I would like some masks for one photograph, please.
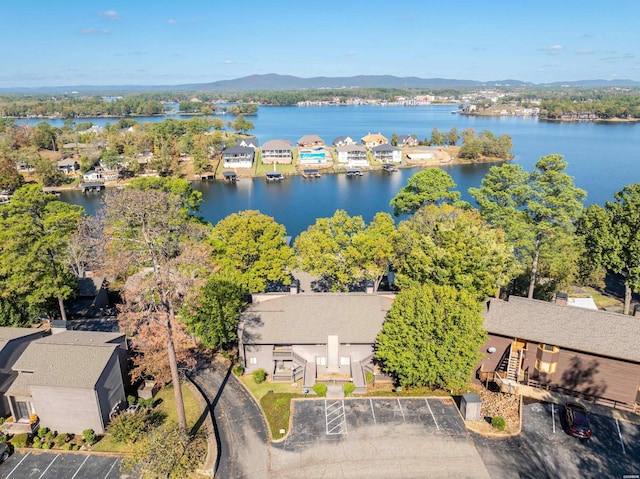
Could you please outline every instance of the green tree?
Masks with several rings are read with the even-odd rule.
[[[226,348],[233,344],[237,339],[237,331],[239,316],[246,304],[247,292],[239,283],[239,279],[233,270],[222,270],[212,275],[197,297],[183,308],[180,319],[186,326],[189,332],[200,339],[206,346],[213,349]]]
[[[390,143],[391,141],[391,145],[397,147],[398,145],[398,136],[396,132],[393,132],[391,138]]]
[[[253,122],[245,119],[243,115],[238,115],[235,120],[230,124],[234,131],[242,133],[245,133],[251,130],[253,130],[254,126]]]
[[[603,208],[597,205],[590,206],[586,211],[580,223],[579,233],[585,238],[587,256],[594,265],[603,267],[623,276],[625,285],[624,314],[629,314],[632,292],[640,293],[640,184],[627,185],[620,191],[614,194],[615,201],[608,201]]]
[[[159,477],[181,479],[191,477],[195,470],[203,462],[206,452],[206,444],[204,438],[200,436],[190,436],[175,424],[170,422],[151,431],[134,444],[132,454],[123,460],[123,468],[125,472],[136,474],[142,473],[143,478],[154,479]]]
[[[567,165],[563,160],[561,155],[553,154],[541,158],[536,164],[536,169],[529,174],[517,165],[507,164],[492,167],[489,172],[482,181],[480,188],[472,188],[468,191],[476,199],[483,217],[491,224],[504,229],[508,240],[513,246],[517,256],[530,271],[529,279],[528,298],[533,298],[537,278],[539,261],[544,247],[556,239],[560,239],[566,235],[574,235],[576,223],[582,212],[585,191],[575,186],[572,178],[564,171]]]
[[[21,187],[24,183],[24,178],[17,170],[13,162],[6,158],[0,158],[0,190],[14,191]]]
[[[459,140],[460,136],[456,127],[453,127],[447,132],[446,137],[446,143],[450,146],[455,146]]]
[[[442,133],[438,129],[434,127],[432,130],[430,142],[431,145],[442,145],[444,142],[444,137]]]
[[[387,275],[394,253],[394,249],[398,238],[393,218],[388,213],[378,212],[372,222],[362,231],[354,235],[351,246],[347,251],[347,255],[360,271],[360,275],[363,279],[374,281],[374,291],[377,291],[383,278]]]
[[[457,203],[460,198],[460,193],[452,190],[457,186],[449,174],[439,168],[427,168],[415,174],[408,179],[407,186],[402,187],[389,204],[394,208],[394,215],[399,216],[405,214],[413,214],[425,204],[434,204],[444,202]]]
[[[223,269],[235,271],[239,274],[239,284],[249,292],[261,292],[271,283],[290,284],[290,270],[294,264],[294,254],[292,248],[286,244],[286,231],[283,225],[277,223],[274,219],[255,210],[248,210],[230,215],[216,224],[212,230],[210,238],[213,249],[213,261]]]
[[[347,291],[348,287],[362,278],[360,269],[355,263],[351,253],[356,249],[353,245],[355,237],[364,233],[366,226],[361,216],[350,217],[345,210],[337,210],[331,218],[318,218],[315,223],[297,237],[294,246],[298,259],[298,264],[301,269],[321,278],[326,282],[332,291]]]
[[[436,388],[453,389],[461,388],[468,383],[475,365],[480,355],[479,350],[487,336],[484,331],[480,304],[473,296],[464,290],[458,291],[454,287],[423,284],[401,291],[397,296],[377,337],[375,348],[375,358],[380,361],[382,370],[391,375],[403,387],[427,386]]]
[[[63,173],[58,169],[56,164],[47,158],[39,158],[35,160],[34,167],[34,174],[42,184],[47,187],[50,186],[60,186],[66,179]]]
[[[57,151],[56,138],[58,131],[58,129],[52,126],[46,121],[42,121],[35,125],[31,135],[31,139],[32,145],[39,149],[46,149],[54,151]]]
[[[441,285],[450,285],[460,290],[465,290],[481,301],[497,292],[500,287],[506,285],[515,274],[515,261],[511,246],[506,243],[502,230],[493,228],[484,221],[477,210],[463,209],[447,204],[425,206],[409,219],[400,223],[395,244],[395,258],[393,262],[396,275],[396,284],[402,288],[417,284],[429,283]]]
[[[57,300],[61,318],[67,320],[63,301],[74,294],[76,285],[74,278],[65,266],[64,261],[68,237],[75,231],[84,211],[82,207],[58,201],[54,195],[44,193],[39,185],[31,184],[24,186],[15,192],[10,203],[0,207],[0,281],[3,287],[5,297],[25,301],[33,311],[48,309],[46,304],[52,300]]]

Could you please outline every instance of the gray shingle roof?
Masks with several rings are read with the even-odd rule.
[[[105,281],[105,277],[93,277],[91,278],[82,278],[78,279],[79,296],[84,297],[92,297],[97,296],[100,290],[103,286]]]
[[[118,333],[91,331],[80,331],[68,330],[39,339],[36,343],[43,344],[67,345],[72,346],[76,345],[87,346],[110,346],[124,341],[125,333]]]
[[[253,155],[254,153],[254,149],[250,147],[246,146],[235,146],[228,148],[223,151],[223,154],[234,154]]]
[[[638,362],[640,361],[640,320],[634,317],[603,311],[591,310],[513,296],[507,301],[492,299],[483,314],[485,319],[484,324],[487,332],[508,337],[520,338],[570,349],[616,358]]]
[[[376,146],[372,148],[373,153],[374,152],[395,151],[401,151],[401,149],[393,146],[389,144],[381,144],[383,145]]]
[[[319,293],[312,294],[282,295],[251,305],[243,315],[243,343],[248,344],[325,344],[329,335],[338,335],[341,343],[373,344],[393,301],[393,296],[361,293]]]
[[[262,151],[275,150],[291,150],[292,148],[290,142],[283,140],[277,139],[273,139],[275,140],[270,140],[264,143],[262,147]]]
[[[305,135],[300,138],[297,143],[298,145],[305,144],[309,144],[320,143],[324,144],[324,141],[318,135],[312,134],[310,135]]]
[[[0,327],[0,351],[11,341],[17,339],[33,335],[43,335],[43,330],[31,328],[11,327]],[[6,364],[0,365],[0,366],[0,367],[5,368]]]
[[[367,151],[365,147],[360,145],[342,145],[344,146],[340,146],[336,147],[336,151],[341,152],[365,152]]]
[[[42,343],[34,340],[26,349],[13,366],[13,371],[32,371],[32,373],[21,372],[9,389],[9,394],[24,393],[29,393],[29,387],[34,385],[73,388],[93,388],[97,382],[105,368],[118,346],[114,344],[104,347]]]

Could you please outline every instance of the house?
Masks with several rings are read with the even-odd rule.
[[[78,279],[78,295],[73,302],[70,308],[70,312],[72,316],[80,316],[85,317],[94,315],[103,308],[107,307],[109,303],[108,291],[105,277],[91,277],[87,278],[82,278]]]
[[[305,135],[299,139],[297,143],[298,147],[311,147],[324,146],[325,144],[323,140],[317,135]]]
[[[0,399],[0,416],[5,417],[11,415],[11,413],[7,399],[4,395],[15,378],[18,374],[11,368],[30,342],[43,337],[46,331],[42,329],[11,327],[0,327],[0,394],[2,395]]]
[[[346,145],[336,147],[336,151],[338,156],[338,161],[340,164],[344,164],[350,167],[360,166],[365,167],[369,166],[369,162],[367,158],[367,151],[365,147],[358,145]]]
[[[400,163],[402,160],[402,151],[401,149],[388,144],[381,144],[383,145],[376,146],[372,148],[372,153],[375,160],[382,163]]]
[[[372,361],[376,337],[393,302],[394,295],[373,293],[371,288],[365,293],[297,293],[297,284],[293,284],[290,293],[273,293],[253,295],[251,304],[243,314],[239,323],[239,351],[245,370],[249,373],[262,367],[274,381],[290,382],[303,378],[303,388],[309,389],[317,382],[329,381],[346,382],[353,381],[358,392],[366,391],[365,371],[373,371]]]
[[[351,137],[349,136],[338,136],[333,140],[332,145],[335,147],[350,145],[356,145],[357,141]]]
[[[402,147],[414,147],[419,145],[419,141],[416,135],[412,134],[413,135],[399,135],[398,138],[397,146]]]
[[[73,174],[80,169],[79,164],[75,160],[71,158],[63,159],[57,162],[58,169],[67,175]]]
[[[262,152],[262,164],[269,164],[276,163],[285,164],[291,164],[293,159],[291,142],[283,140],[276,139],[265,142],[261,150]]]
[[[375,134],[368,133],[367,135],[361,138],[361,144],[368,148],[372,148],[381,145],[389,143],[388,139],[379,133]]]
[[[102,181],[104,179],[102,173],[93,169],[92,169],[83,174],[83,181],[90,182]]]
[[[484,313],[484,326],[488,333],[488,339],[482,349],[483,355],[477,366],[475,381],[494,381],[505,390],[525,392],[527,387],[542,387],[612,405],[615,401],[633,409],[633,404],[640,405],[640,318],[621,314],[511,296],[507,301],[492,299],[488,302]],[[567,297],[559,296],[560,303],[564,303]]]
[[[259,143],[256,137],[248,137],[246,138],[242,138],[237,140],[236,146],[250,147],[254,149],[254,150],[258,148],[259,147]]]
[[[16,422],[27,421],[34,413],[39,419],[39,426],[60,432],[79,434],[86,429],[92,429],[98,434],[103,434],[110,419],[110,413],[123,404],[126,398],[124,384],[127,349],[125,335],[120,333],[77,331],[65,331],[30,342],[12,368],[18,375],[5,394]]]
[[[226,168],[252,168],[255,152],[253,148],[248,146],[233,146],[235,147],[228,148],[223,151],[223,166]]]

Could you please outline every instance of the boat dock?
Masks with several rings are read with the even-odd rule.
[[[394,172],[398,171],[397,167],[395,165],[388,163],[382,165],[383,170],[387,172]]]
[[[268,172],[267,171],[266,176],[267,181],[281,181],[285,179],[285,178],[282,173],[278,172]]]
[[[200,176],[201,181],[214,180],[215,178],[215,173],[211,172],[207,172],[209,173],[202,173]]]
[[[302,175],[305,178],[317,178],[321,177],[321,175],[318,170],[319,169],[304,169]]]
[[[100,182],[84,182],[79,184],[79,186],[83,193],[92,192],[98,192],[102,191],[105,187],[104,183]]]
[[[238,181],[238,178],[236,173],[232,171],[225,171],[224,170],[223,175],[225,182],[234,182]]]
[[[347,177],[359,176],[363,176],[361,169],[357,168],[347,168],[345,172]]]

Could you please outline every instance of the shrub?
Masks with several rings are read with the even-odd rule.
[[[0,418],[0,425],[3,425],[6,419],[7,418],[1,417]]]
[[[313,387],[314,392],[320,397],[325,397],[327,392],[327,388],[326,384],[322,383],[315,383]]]
[[[1,436],[0,434],[0,443],[3,443],[8,441],[8,439],[7,435],[2,434]]]
[[[62,448],[62,449],[66,451],[70,451],[73,450],[73,444],[69,443],[65,443]]]
[[[263,369],[258,369],[254,371],[253,371],[252,375],[254,380],[256,384],[260,384],[266,380],[267,374],[265,370]]]
[[[244,366],[241,364],[237,364],[233,369],[233,371],[234,375],[238,376],[242,376],[244,373]]]
[[[371,372],[367,372],[369,371],[365,372],[366,384],[369,385],[373,383],[375,378],[375,375]]]
[[[354,383],[350,382],[344,384],[344,394],[347,398],[348,397],[355,391],[356,387]]]
[[[136,403],[136,397],[132,395],[128,395],[127,398],[127,402],[129,406],[135,405]]]
[[[96,438],[95,433],[93,429],[85,429],[82,434],[86,442],[90,445],[94,443]]]
[[[52,445],[50,442],[43,442],[42,445],[42,449],[51,449]]]
[[[506,426],[506,422],[504,418],[498,416],[492,418],[491,421],[492,426],[496,429],[500,431],[504,430]]]
[[[54,440],[54,442],[55,446],[59,447],[68,442],[70,438],[68,434],[64,433],[62,433],[57,436]]]
[[[39,442],[34,441],[32,445],[33,448],[37,449],[41,449],[43,445],[42,443],[38,441]]]
[[[155,405],[156,399],[152,397],[152,398],[145,399],[141,398],[138,399],[138,405],[140,405],[140,406],[148,409],[152,409]]]
[[[54,440],[56,436],[56,432],[49,430],[45,435],[45,439],[50,440]]]
[[[10,442],[13,446],[17,448],[22,447],[27,447],[27,446],[29,442],[29,435],[26,433],[21,433],[23,434],[18,434],[14,435]]]
[[[45,437],[49,432],[49,428],[43,427],[42,427],[37,430],[37,436],[41,439]]]

